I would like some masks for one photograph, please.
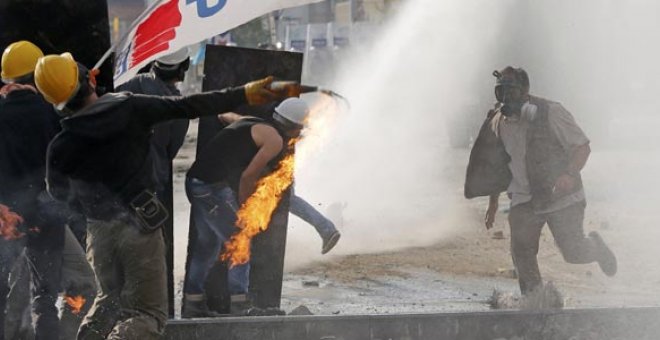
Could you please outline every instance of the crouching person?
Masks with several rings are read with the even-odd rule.
[[[191,249],[190,263],[186,276],[183,314],[183,318],[217,316],[214,312],[209,311],[204,293],[204,285],[210,269],[217,260],[224,243],[238,230],[235,224],[237,210],[254,191],[258,180],[269,173],[270,165],[275,165],[286,150],[288,139],[297,137],[300,133],[309,110],[305,102],[297,98],[291,98],[284,101],[274,109],[272,124],[255,117],[244,117],[229,125],[216,134],[200,151],[186,177],[186,191],[191,204],[192,215],[197,236]],[[246,263],[229,269],[227,282],[231,299],[232,314],[244,314],[248,312],[250,305],[248,294],[250,264]]]
[[[78,334],[78,339],[159,339],[164,332],[167,312],[167,299],[165,249],[161,226],[168,214],[154,193],[153,161],[149,152],[151,133],[154,124],[177,118],[192,118],[224,112],[244,103],[261,103],[279,96],[265,89],[271,78],[247,84],[243,87],[203,93],[186,97],[161,97],[115,93],[97,97],[93,73],[74,60],[70,54],[44,56],[38,62],[35,74],[37,87],[48,101],[56,106],[66,117],[61,122],[62,130],[49,145],[47,164],[47,185],[52,196],[60,200],[73,200],[79,203],[87,219],[87,257],[92,266],[99,285],[97,297]]]

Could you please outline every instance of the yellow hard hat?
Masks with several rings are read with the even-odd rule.
[[[79,69],[77,64],[70,53],[64,53],[60,55],[50,55],[40,58],[36,65],[35,74],[35,83],[37,87],[46,100],[57,107],[58,109],[62,109],[67,103],[76,93],[80,87],[79,82]]]
[[[37,46],[30,42],[23,40],[11,44],[3,51],[1,62],[1,68],[2,70],[0,75],[3,81],[7,83],[11,83],[16,79],[34,72],[36,64],[39,58],[43,57],[43,52]]]

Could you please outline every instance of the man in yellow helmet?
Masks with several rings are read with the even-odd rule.
[[[0,306],[4,320],[4,300],[7,294],[6,275],[13,262],[12,253],[16,255],[16,248],[22,248],[20,242],[26,241],[27,247],[25,253],[30,269],[32,282],[33,310],[36,317],[35,330],[37,339],[58,339],[60,331],[58,314],[56,303],[61,286],[65,232],[70,214],[63,213],[64,209],[45,194],[46,151],[49,142],[60,130],[58,113],[37,92],[34,86],[33,73],[38,60],[43,54],[41,50],[29,41],[19,41],[9,45],[2,54],[0,75],[6,84],[3,91],[6,95],[0,111],[0,202],[23,217],[27,236],[19,240],[9,241],[1,240],[2,260],[0,280]],[[88,275],[75,275],[77,283],[88,283],[77,290],[76,295],[85,295],[89,300],[93,299],[95,288],[91,269],[87,269]],[[74,317],[65,322],[62,329],[77,329],[80,322]],[[79,245],[73,244],[78,250],[77,258],[85,258]],[[75,258],[77,254],[68,257]],[[5,332],[0,332],[1,338]],[[21,281],[23,285],[29,284]]]
[[[1,62],[2,68],[0,75],[3,82],[8,84],[13,83],[28,83],[32,77],[37,60],[43,56],[42,51],[35,45],[28,41],[23,40],[13,43],[7,47],[2,56]]]
[[[101,97],[96,96],[94,80],[89,71],[68,53],[61,55],[50,55],[39,60],[35,73],[36,85],[46,99],[60,109],[66,117],[61,123],[62,131],[51,143],[48,153],[47,185],[51,195],[60,200],[74,199],[79,202],[88,220],[87,252],[100,285],[97,298],[79,331],[78,339],[159,339],[164,331],[167,312],[167,297],[164,241],[160,228],[167,217],[167,212],[154,193],[155,187],[152,159],[149,151],[152,127],[157,123],[178,118],[193,118],[225,112],[245,103],[260,104],[285,96],[266,89],[273,78],[268,78],[246,84],[245,86],[181,97],[164,97],[136,95],[127,92],[107,94]]]

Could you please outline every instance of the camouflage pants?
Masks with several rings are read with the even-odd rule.
[[[78,339],[159,339],[163,334],[166,322],[167,308],[167,294],[164,238],[160,230],[152,233],[143,233],[126,218],[110,221],[88,220],[87,257],[95,272],[98,288],[97,297],[90,312],[85,318],[78,334]]]

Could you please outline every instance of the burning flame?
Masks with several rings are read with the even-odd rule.
[[[230,240],[225,243],[225,251],[219,256],[223,262],[229,260],[231,267],[250,262],[250,246],[252,238],[268,228],[273,213],[280,201],[284,192],[290,187],[293,181],[294,169],[294,164],[309,158],[312,152],[316,150],[329,138],[330,126],[336,125],[338,108],[336,102],[329,97],[323,96],[311,108],[303,138],[292,139],[288,146],[290,150],[300,140],[304,141],[302,149],[297,148],[295,158],[293,153],[287,154],[279,163],[275,171],[259,180],[255,191],[241,207],[237,213],[237,225],[240,231],[232,236]]]
[[[319,96],[310,109],[310,115],[307,120],[304,136],[296,146],[296,164],[297,168],[307,163],[313,157],[318,154],[318,150],[322,149],[327,143],[335,130],[339,121],[339,114],[341,110],[337,102],[330,97],[326,96]]]
[[[223,261],[230,260],[230,267],[247,263],[250,258],[250,244],[253,237],[267,229],[274,211],[279,203],[284,192],[289,188],[293,181],[294,161],[294,156],[292,153],[285,156],[280,162],[276,170],[258,181],[255,192],[251,195],[241,207],[237,213],[237,220],[236,224],[241,230],[232,236],[230,240],[225,243],[225,252],[220,256]],[[291,140],[290,145],[294,144],[296,140]]]
[[[64,298],[67,304],[71,309],[71,312],[76,315],[80,313],[86,301],[85,297],[78,295],[80,296],[65,296]]]
[[[12,240],[17,239],[25,235],[21,232],[16,227],[23,222],[23,218],[16,213],[10,210],[7,206],[0,204],[0,236],[7,240]]]

